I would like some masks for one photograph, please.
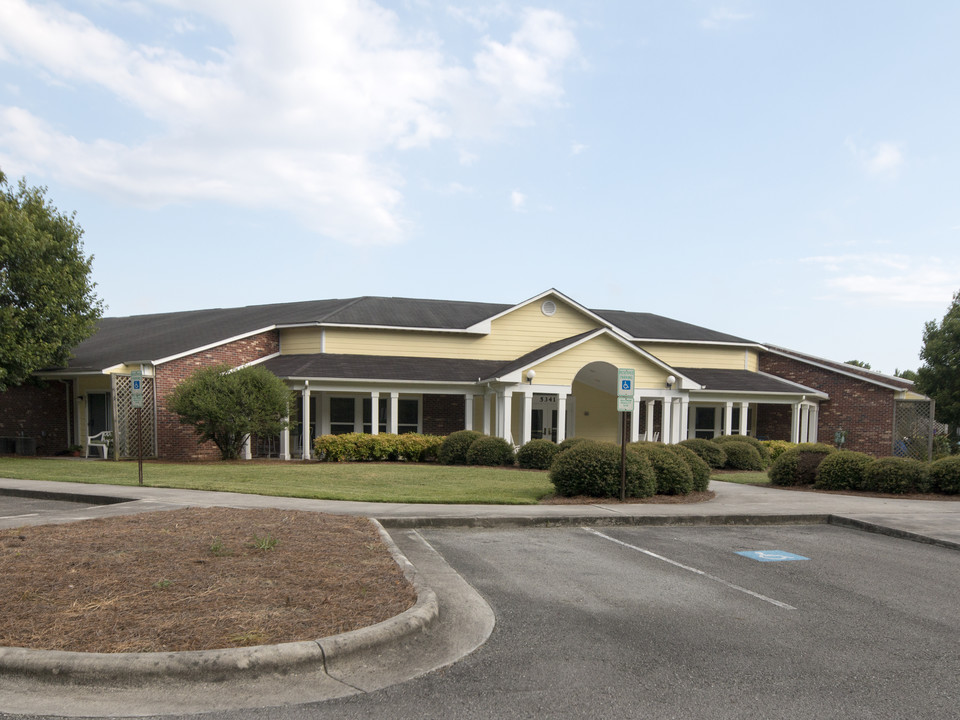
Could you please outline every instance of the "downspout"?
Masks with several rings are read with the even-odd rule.
[[[73,437],[71,430],[72,423],[71,412],[72,384],[70,380],[59,379],[64,384],[65,390],[66,429],[66,442],[67,448],[74,444],[72,441]]]

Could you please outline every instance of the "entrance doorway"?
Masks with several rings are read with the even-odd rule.
[[[531,408],[531,439],[546,439],[556,442],[557,438],[558,410],[558,396],[551,394],[537,394],[533,396]]]
[[[92,392],[87,394],[87,436],[93,436],[105,431],[112,429],[112,414],[110,406],[110,392]]]

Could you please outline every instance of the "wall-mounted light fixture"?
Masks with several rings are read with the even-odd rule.
[[[529,369],[526,374],[526,379],[527,377],[528,384],[532,384],[532,381],[536,374],[535,370],[531,369]]]
[[[668,389],[672,389],[672,387],[676,382],[676,377],[673,375],[669,375],[666,379],[666,386]]]

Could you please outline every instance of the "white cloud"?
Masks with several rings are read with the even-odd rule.
[[[357,243],[387,243],[402,240],[407,229],[402,210],[404,182],[395,160],[406,150],[530,123],[536,110],[556,105],[563,94],[563,72],[578,52],[572,26],[562,15],[551,11],[525,10],[508,42],[482,37],[473,67],[456,64],[441,52],[439,42],[402,26],[396,15],[369,0],[334,2],[237,3],[224,0],[168,0],[163,5],[179,15],[166,25],[185,33],[198,21],[223,27],[230,38],[219,47],[198,49],[196,58],[171,46],[135,44],[58,5],[5,0],[0,5],[0,55],[32,68],[47,82],[83,92],[96,87],[151,123],[151,135],[121,142],[111,137],[84,138],[61,117],[52,122],[23,107],[0,107],[0,165],[31,170],[83,187],[153,205],[210,201],[275,208],[298,214],[306,225],[330,237]],[[469,166],[477,157],[461,151],[460,162]]]
[[[929,256],[917,257],[898,254],[850,254],[804,258],[801,262],[820,266],[826,275],[823,279],[824,286],[839,300],[861,302],[879,306],[911,304],[941,306],[949,302],[960,285],[960,261]]]
[[[581,154],[587,150],[588,146],[584,144],[574,142],[571,146],[571,155],[577,155]]]
[[[705,17],[701,19],[700,24],[702,28],[710,30],[722,29],[752,19],[753,15],[749,13],[736,12],[728,8],[715,8]]]
[[[524,209],[527,200],[526,195],[518,190],[514,190],[511,194],[511,205],[515,211],[520,211]]]
[[[855,156],[865,171],[872,176],[877,177],[893,178],[897,176],[901,167],[904,163],[905,159],[903,151],[897,143],[886,141],[876,143],[868,147],[864,147],[852,139],[847,139],[846,144],[851,153]]]
[[[460,164],[464,166],[469,167],[475,164],[479,160],[479,156],[466,150],[461,149],[458,154]]]

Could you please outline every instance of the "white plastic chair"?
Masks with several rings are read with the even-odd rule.
[[[90,457],[90,450],[92,447],[99,448],[99,452],[102,459],[107,459],[109,446],[113,439],[113,435],[112,431],[103,431],[95,435],[87,437],[87,448],[86,457]]]

